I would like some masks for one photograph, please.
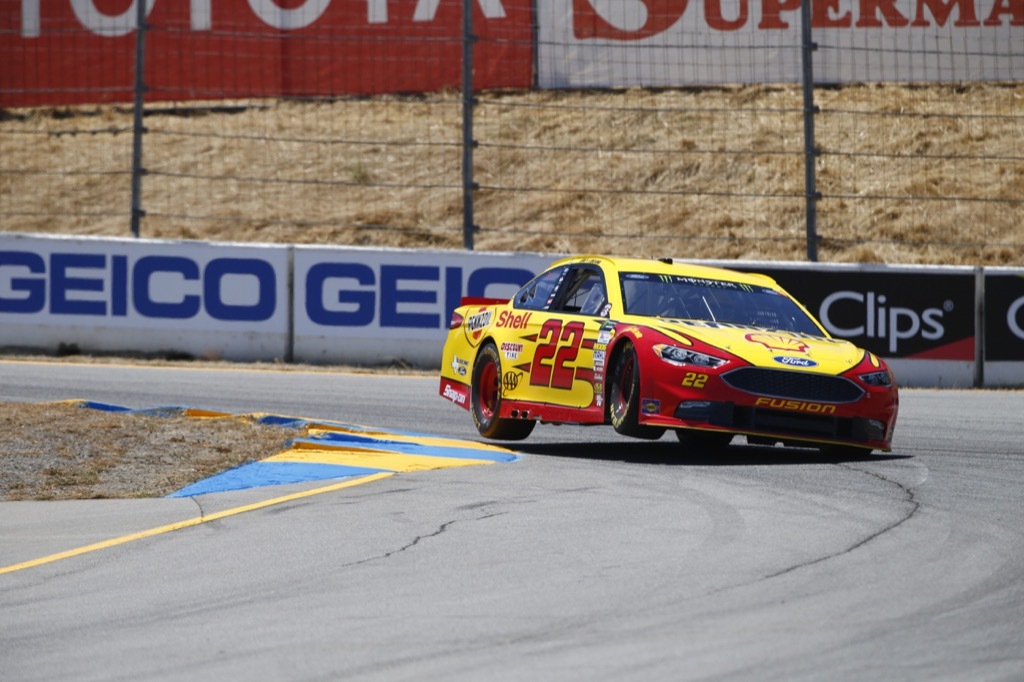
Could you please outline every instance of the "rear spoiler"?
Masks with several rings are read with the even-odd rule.
[[[507,303],[510,299],[506,298],[476,297],[461,297],[460,306],[481,306],[501,304]]]

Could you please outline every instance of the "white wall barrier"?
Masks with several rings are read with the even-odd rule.
[[[511,297],[513,293],[553,260],[549,255],[462,252],[379,250],[348,248],[295,247],[294,266],[295,289],[294,360],[308,362],[345,362],[369,364],[399,361],[421,366],[437,366],[452,311],[462,296]]]
[[[23,347],[55,351],[62,344],[88,352],[185,353],[200,357],[239,360],[258,360],[285,356],[289,331],[289,251],[288,247],[180,242],[1,234],[0,239],[0,347]]]
[[[463,296],[508,296],[558,256],[521,253],[508,254],[455,251],[392,250],[44,236],[0,233],[0,347],[56,352],[61,344],[86,352],[173,353],[230,360],[279,360],[316,363],[386,364],[396,361],[424,367],[436,367],[452,309]],[[762,272],[774,277],[816,315],[835,337],[846,338],[889,360],[902,386],[1024,386],[1024,269],[703,261],[708,264]]]
[[[996,268],[984,268],[983,303],[984,316],[981,329],[984,341],[983,385],[994,387],[1015,387],[1024,386],[1024,269]]]
[[[934,266],[895,266],[879,265],[734,262],[715,264],[770,275],[806,306],[834,336],[847,339],[888,360],[901,385],[947,387],[981,386],[982,382],[981,344],[979,331],[980,289],[981,268]]]

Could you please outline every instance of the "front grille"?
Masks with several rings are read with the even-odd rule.
[[[733,388],[755,395],[815,402],[842,403],[853,402],[860,399],[864,393],[862,389],[849,379],[842,377],[801,372],[750,367],[743,367],[721,375],[724,382]]]
[[[784,434],[850,439],[853,435],[853,421],[848,418],[810,415],[753,408],[737,408],[736,421],[753,430]]]

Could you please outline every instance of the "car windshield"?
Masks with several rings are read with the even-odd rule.
[[[648,273],[621,273],[621,281],[626,314],[724,323],[803,333],[818,336],[823,332],[808,315],[788,297],[770,288],[727,281],[674,275],[660,275]]]

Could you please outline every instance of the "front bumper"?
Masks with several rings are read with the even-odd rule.
[[[898,394],[895,386],[881,387],[867,386],[845,376],[746,366],[719,373],[708,371],[699,375],[705,378],[699,385],[687,385],[688,370],[663,371],[650,375],[643,397],[654,399],[645,403],[656,407],[641,413],[640,422],[648,425],[727,432],[789,443],[853,445],[867,449],[889,451],[898,405]]]
[[[770,402],[764,405],[745,406],[729,401],[684,400],[678,405],[673,416],[685,427],[708,429],[788,439],[850,444],[875,449],[889,450],[888,424],[879,419],[857,416],[840,416],[833,414],[813,414],[782,409],[773,409]]]

